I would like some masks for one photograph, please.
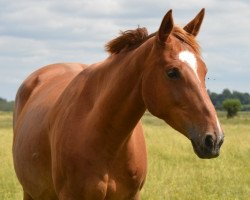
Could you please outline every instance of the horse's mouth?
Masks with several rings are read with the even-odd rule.
[[[198,143],[197,143],[193,140],[191,138],[191,141],[193,148],[194,151],[197,156],[202,159],[208,159],[215,158],[219,156],[220,151],[221,150],[217,149],[210,151],[209,150]]]

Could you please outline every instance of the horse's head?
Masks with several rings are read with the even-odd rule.
[[[164,17],[159,30],[153,39],[154,45],[147,59],[142,81],[142,93],[145,104],[148,110],[154,115],[164,120],[170,125],[190,139],[192,143],[195,153],[201,158],[210,158],[217,157],[224,138],[222,130],[218,120],[216,112],[207,93],[205,82],[205,78],[207,71],[206,66],[199,52],[199,46],[196,41],[195,38],[199,31],[204,15],[204,8],[190,23],[188,23],[183,29],[178,27],[174,26],[171,9]]]

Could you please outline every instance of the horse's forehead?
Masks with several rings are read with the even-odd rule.
[[[196,55],[192,52],[188,50],[183,50],[179,52],[178,57],[179,60],[186,63],[188,67],[190,67],[193,71],[200,82],[200,80],[198,74],[198,64]]]

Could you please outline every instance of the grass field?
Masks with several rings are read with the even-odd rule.
[[[225,141],[222,147],[220,157],[209,160],[201,160],[194,154],[190,142],[184,137],[172,129],[164,123],[148,114],[143,117],[143,121],[148,150],[148,155],[149,163],[147,180],[142,192],[142,199],[145,200],[236,200],[250,200],[250,113],[241,113],[237,118],[227,120],[223,113],[219,113],[220,117],[225,134]],[[12,132],[11,122],[12,118],[12,113],[0,113],[0,200],[13,200],[22,199],[21,188],[16,178],[14,173],[11,154]]]
[[[12,156],[11,148],[12,146],[12,113],[0,112],[0,200],[21,200],[22,198],[21,187],[18,182],[15,175],[13,167]]]

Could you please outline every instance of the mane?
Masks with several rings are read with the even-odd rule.
[[[128,51],[132,50],[136,48],[145,42],[145,41],[154,36],[157,35],[157,32],[153,33],[149,35],[147,29],[144,27],[140,28],[138,28],[134,30],[121,31],[119,36],[116,38],[108,42],[105,46],[105,50],[111,54],[117,54],[122,50],[126,49]],[[200,52],[200,47],[194,36],[188,33],[184,30],[181,28],[177,26],[175,26],[172,31],[171,35],[178,39],[182,42],[185,43],[191,47],[195,52],[199,54]]]
[[[105,46],[106,51],[112,54],[116,54],[120,52],[122,50],[126,48],[126,49],[131,50],[137,47],[142,44],[146,39],[147,41],[148,33],[148,32],[146,28],[144,27],[142,28],[138,28],[134,30],[120,31],[120,36],[108,42]]]

